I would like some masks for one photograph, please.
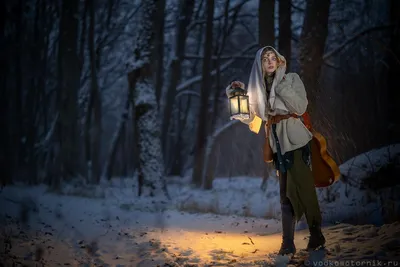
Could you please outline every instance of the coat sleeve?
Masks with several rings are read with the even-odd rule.
[[[228,85],[225,90],[227,98],[228,96],[228,99],[231,95],[231,93],[233,90],[230,85]]]
[[[276,92],[281,98],[289,110],[289,111],[298,115],[301,115],[306,112],[308,101],[305,88],[303,83],[298,74],[294,73],[290,73],[290,74],[286,75],[286,79],[281,86],[276,86]]]

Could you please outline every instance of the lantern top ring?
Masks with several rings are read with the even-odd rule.
[[[238,87],[236,88],[234,88],[231,93],[231,96],[241,96],[239,95],[243,96],[246,95],[247,91],[245,89]]]

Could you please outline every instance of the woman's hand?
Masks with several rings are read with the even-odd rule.
[[[231,87],[234,88],[240,88],[245,89],[245,87],[244,83],[243,83],[239,81],[234,81],[231,83]]]
[[[239,81],[234,81],[230,83],[226,89],[226,93],[228,98],[232,96],[232,91],[236,88],[246,89],[245,88],[245,84]]]

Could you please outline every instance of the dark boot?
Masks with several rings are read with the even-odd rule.
[[[314,250],[320,247],[322,247],[324,246],[326,241],[324,236],[321,230],[320,224],[314,224],[309,228],[310,234],[310,238],[307,246],[307,250]]]
[[[294,242],[295,219],[294,217],[293,210],[291,206],[290,202],[281,205],[282,211],[282,243],[279,252],[280,255],[291,254],[295,254],[296,252],[296,248]]]
[[[282,243],[279,252],[280,255],[291,254],[295,254],[296,250],[294,242],[295,219],[294,215],[294,211],[291,203],[289,199],[286,194],[287,192],[287,173],[281,173],[280,171],[279,175],[280,193],[280,198],[282,218]]]

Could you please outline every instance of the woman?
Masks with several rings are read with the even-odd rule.
[[[256,57],[252,68],[249,80],[248,91],[251,114],[250,119],[240,121],[246,124],[252,129],[252,122],[255,116],[259,117],[265,122],[266,138],[269,143],[268,146],[272,151],[271,161],[273,161],[279,174],[280,194],[280,199],[282,215],[282,243],[279,254],[293,254],[297,251],[294,242],[295,223],[305,214],[310,233],[310,237],[307,249],[315,249],[325,244],[325,239],[321,230],[321,220],[322,220],[312,174],[309,164],[310,154],[309,144],[312,138],[312,134],[306,127],[300,117],[306,110],[308,102],[304,85],[297,73],[286,73],[286,59],[271,46],[267,46],[257,51]],[[240,82],[234,82],[225,90],[229,98],[232,89],[238,86],[244,89],[244,84]]]

